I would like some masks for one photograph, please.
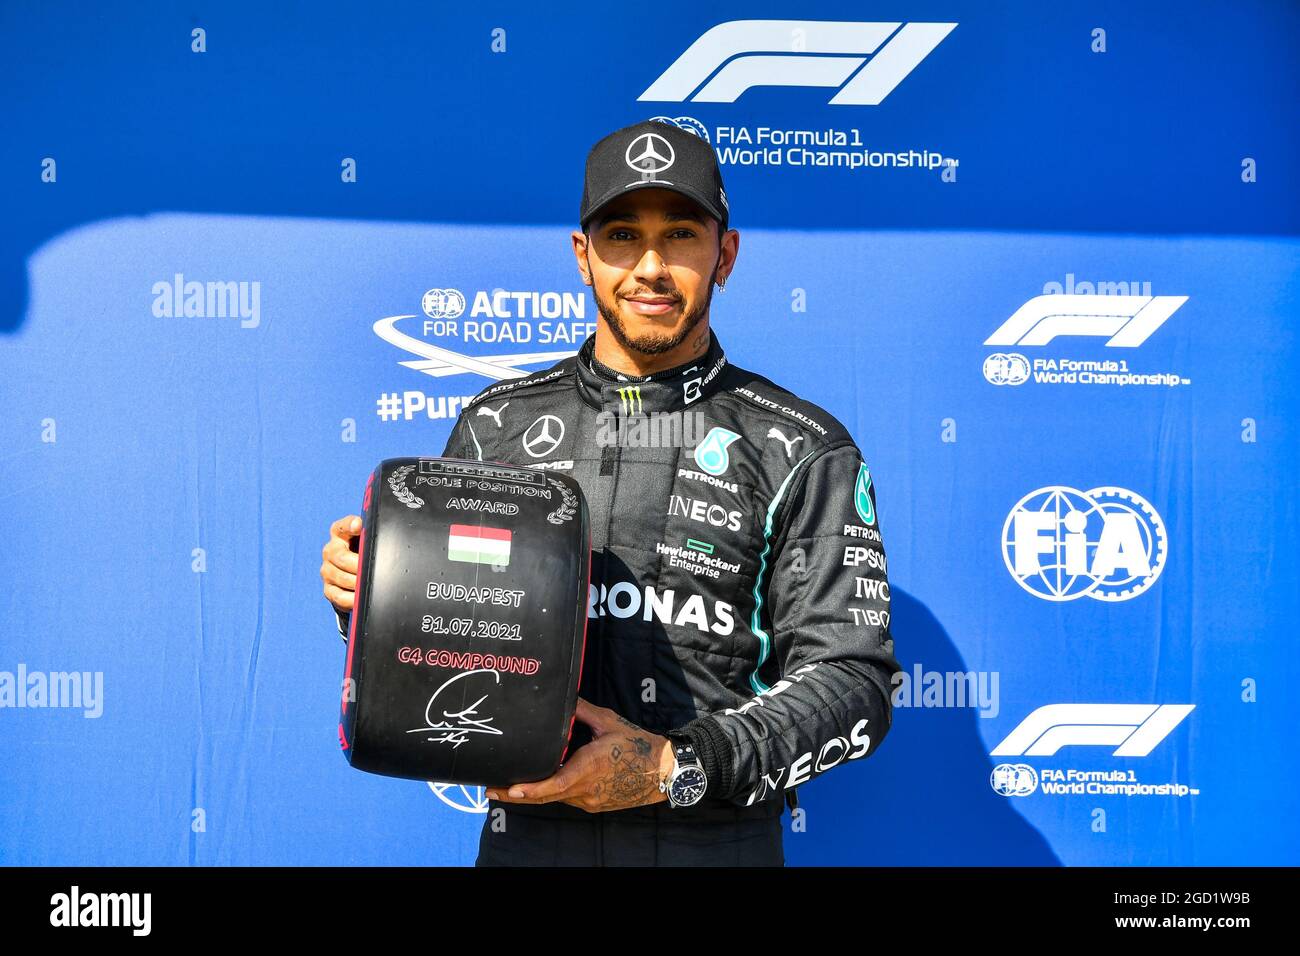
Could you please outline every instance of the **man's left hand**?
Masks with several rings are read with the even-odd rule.
[[[673,766],[673,749],[668,738],[644,730],[610,709],[592,705],[579,696],[575,717],[592,729],[593,741],[575,750],[555,775],[543,780],[487,789],[487,798],[509,803],[532,804],[563,802],[593,813],[623,809],[666,801],[668,796],[659,789],[659,782],[670,774]]]

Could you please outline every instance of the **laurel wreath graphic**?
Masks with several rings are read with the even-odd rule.
[[[405,485],[405,479],[415,469],[415,465],[406,465],[395,469],[388,479],[388,484],[395,497],[409,508],[416,509],[423,507],[424,501],[408,489]]]
[[[547,515],[548,522],[558,525],[573,518],[576,514],[578,502],[576,494],[564,483],[548,475],[548,482],[560,492],[562,501],[559,507]]]

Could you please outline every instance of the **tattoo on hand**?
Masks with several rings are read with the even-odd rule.
[[[649,740],[639,735],[630,735],[611,745],[610,756],[613,767],[608,779],[611,785],[612,793],[621,805],[634,806],[644,803],[644,798],[653,795],[657,788],[657,767],[651,759],[652,746]]]

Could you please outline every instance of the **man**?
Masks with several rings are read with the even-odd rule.
[[[570,470],[582,485],[591,516],[592,566],[587,642],[574,735],[565,765],[549,780],[488,789],[489,813],[481,835],[478,864],[784,865],[780,813],[793,788],[843,762],[872,754],[891,725],[890,678],[899,670],[889,629],[889,590],[870,474],[847,430],[826,411],[729,362],[709,324],[712,286],[723,289],[738,257],[739,233],[728,228],[728,207],[714,150],[689,132],[652,120],[621,129],[598,141],[588,156],[579,230],[571,235],[578,268],[599,306],[597,330],[575,355],[545,370],[487,387],[463,408],[443,456]],[[357,564],[348,546],[361,522],[353,515],[334,523],[321,572],[345,636]]]

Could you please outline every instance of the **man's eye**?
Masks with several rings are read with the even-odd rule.
[[[636,237],[629,231],[624,229],[612,230],[608,235],[608,239],[620,241],[627,239],[633,239]],[[674,231],[671,235],[674,238],[694,239],[696,235],[691,229],[683,228]]]

